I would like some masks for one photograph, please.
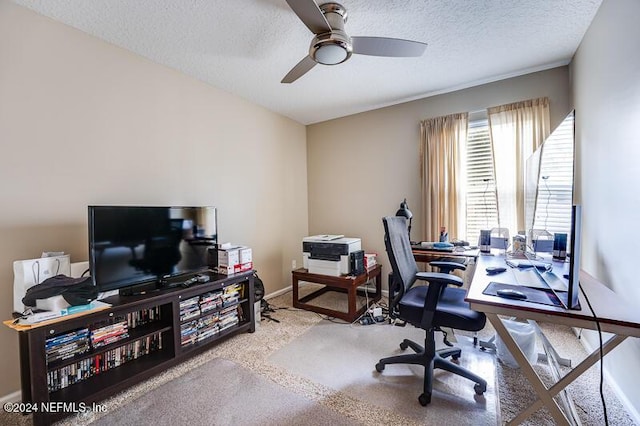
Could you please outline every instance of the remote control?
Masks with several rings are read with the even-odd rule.
[[[209,275],[199,274],[195,276],[197,282],[202,283],[208,282],[210,279]]]
[[[185,281],[181,284],[183,288],[184,287],[188,287],[193,284],[199,281],[197,280],[196,276]]]

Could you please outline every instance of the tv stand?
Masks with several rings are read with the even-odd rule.
[[[52,402],[93,404],[107,398],[210,348],[222,340],[239,333],[255,331],[253,270],[228,276],[210,273],[208,282],[199,282],[185,288],[180,285],[163,291],[152,291],[145,294],[111,296],[102,301],[112,304],[110,308],[29,328],[19,332],[22,403],[43,405]],[[48,425],[72,413],[36,411],[33,415],[34,426]],[[69,340],[78,341],[78,349],[74,349],[69,356],[65,349],[51,350],[52,344],[62,344]]]

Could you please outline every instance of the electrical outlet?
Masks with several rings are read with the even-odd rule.
[[[297,261],[294,259],[293,258],[291,265],[292,265],[292,269],[294,270],[297,269]]]

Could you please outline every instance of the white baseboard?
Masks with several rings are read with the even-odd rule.
[[[13,403],[17,402],[21,402],[22,399],[21,394],[21,390],[20,392],[19,390],[2,397],[0,397],[0,404],[8,403],[9,402]]]
[[[635,423],[640,424],[640,414],[618,385],[614,378],[609,374],[606,368],[604,370],[604,377],[607,383],[611,388],[634,421]],[[586,338],[578,338],[582,345],[588,353],[592,353],[596,348],[588,342]],[[576,336],[580,336],[581,330],[574,327],[573,329]]]
[[[271,293],[265,295],[264,298],[267,299],[275,298],[276,297],[286,293],[292,291],[292,286],[289,286]]]

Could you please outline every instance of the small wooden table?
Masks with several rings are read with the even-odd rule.
[[[308,273],[307,269],[302,268],[292,271],[293,301],[293,306],[297,308],[303,309],[334,317],[350,322],[354,321],[368,309],[367,303],[358,309],[356,305],[356,296],[360,291],[361,295],[364,291],[357,288],[374,278],[376,288],[375,293],[369,301],[371,303],[381,299],[382,289],[381,271],[382,267],[378,264],[368,270],[364,273],[358,276],[334,276]],[[347,293],[348,297],[348,312],[339,311],[307,303],[311,300],[327,292],[332,291]],[[324,287],[315,291],[299,299],[299,281],[315,283],[324,285]]]

